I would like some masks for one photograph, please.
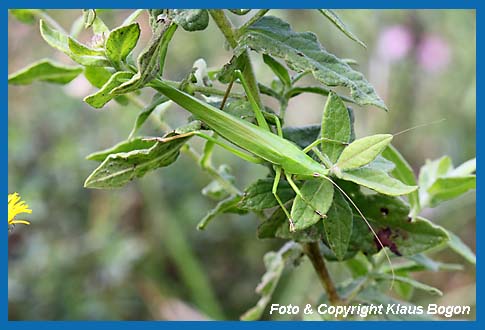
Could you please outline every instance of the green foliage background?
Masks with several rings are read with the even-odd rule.
[[[236,319],[259,299],[253,291],[264,271],[262,258],[265,252],[279,248],[283,242],[257,240],[255,233],[258,222],[255,216],[222,215],[203,232],[196,231],[196,224],[214,202],[200,194],[200,190],[211,181],[190,158],[182,155],[176,164],[156,171],[122,189],[103,191],[83,189],[83,181],[98,164],[83,159],[91,152],[109,147],[126,138],[138,113],[136,108],[113,103],[104,111],[95,111],[80,100],[94,90],[80,77],[65,87],[38,83],[28,86],[9,86],[9,192],[18,191],[33,209],[30,227],[17,227],[9,238],[9,319],[190,319],[199,318]],[[446,118],[445,122],[417,130],[395,138],[394,142],[417,172],[427,158],[434,159],[444,154],[450,155],[456,166],[475,156],[475,11],[450,11],[342,10],[338,12],[342,19],[368,46],[367,50],[350,41],[315,11],[278,11],[271,14],[288,19],[295,31],[313,31],[328,50],[341,57],[353,57],[359,64],[358,69],[363,72],[384,99],[390,110],[387,114],[375,108],[355,109],[357,137],[382,132],[397,132],[415,125]],[[451,48],[451,61],[445,69],[435,73],[426,73],[415,61],[415,48],[403,59],[386,66],[377,53],[379,35],[385,28],[397,24],[409,27],[418,39],[430,34],[440,35]],[[211,21],[207,31],[192,33],[178,30],[167,56],[166,77],[182,79],[195,60],[202,57],[212,66],[222,65],[230,59],[230,53],[223,50],[223,38]],[[25,25],[9,17],[9,72],[14,72],[26,64],[55,53],[42,39],[36,26]],[[425,210],[426,217],[455,232],[474,249],[475,243],[475,196],[473,192],[436,208]],[[466,264],[463,271],[418,274],[419,278],[445,292],[438,304],[475,305],[475,269]],[[322,290],[308,261],[284,276],[274,295],[274,303],[303,304],[318,297]],[[288,126],[319,123],[324,102],[324,97],[306,94],[292,99],[286,117]],[[217,149],[216,162],[229,164],[236,176],[236,185],[243,187],[267,173],[263,167],[242,162],[227,152]],[[98,12],[110,27],[119,25],[130,12],[117,10]],[[49,11],[66,28],[79,15],[80,11]],[[166,112],[166,119],[174,125],[184,123],[188,113],[173,108]],[[255,57],[257,77],[270,84],[272,75],[259,57]],[[449,252],[439,254],[440,261],[464,263],[461,258]],[[411,300],[417,304],[425,304],[435,298],[416,292]],[[146,17],[142,15],[142,46],[150,36]],[[157,126],[150,122],[143,130],[148,135],[158,135]],[[64,55],[55,52],[56,61],[71,63]],[[149,100],[149,93],[140,97]]]

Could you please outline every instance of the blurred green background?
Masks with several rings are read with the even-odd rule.
[[[83,181],[98,164],[84,159],[89,153],[112,146],[128,136],[139,109],[111,102],[104,110],[92,110],[81,99],[95,90],[81,77],[64,87],[40,83],[28,86],[9,86],[9,192],[19,192],[32,208],[31,227],[17,226],[9,237],[9,320],[122,319],[236,319],[258,300],[254,290],[264,270],[263,253],[281,247],[283,241],[260,241],[255,233],[259,221],[253,214],[219,216],[205,231],[196,231],[196,224],[216,203],[199,193],[211,179],[185,154],[172,166],[158,170],[119,190],[100,191],[83,189]],[[444,122],[415,130],[396,138],[394,143],[417,171],[424,162],[448,153],[457,165],[475,156],[475,111],[476,65],[475,12],[464,10],[338,10],[342,20],[368,45],[367,50],[348,39],[315,10],[273,10],[271,14],[287,19],[296,31],[314,31],[326,49],[340,57],[357,59],[358,68],[375,87],[390,109],[389,114],[374,108],[355,108],[357,136],[400,131],[412,126],[445,118]],[[180,80],[189,72],[195,59],[204,58],[211,68],[227,63],[231,55],[212,21],[206,31],[193,33],[178,30],[169,51],[165,76]],[[446,249],[435,255],[440,261],[465,263],[464,271],[418,274],[419,279],[442,290],[444,297],[430,296],[417,292],[411,300],[417,304],[436,303],[454,305],[475,305],[475,268]],[[50,48],[41,38],[37,25],[25,25],[9,17],[9,74],[45,56],[69,64],[68,58]],[[475,196],[473,192],[435,208],[426,210],[424,216],[455,232],[475,250]],[[285,273],[272,300],[276,303],[305,304],[322,291],[308,261],[293,271]],[[314,95],[300,95],[289,103],[286,125],[319,124],[325,98]],[[217,149],[216,164],[229,163],[239,188],[266,174],[265,167],[244,163],[227,152]],[[117,9],[98,13],[111,28],[119,25],[131,12]],[[82,11],[50,10],[49,14],[68,29]],[[172,107],[163,117],[173,125],[183,123],[188,113]],[[269,83],[273,77],[254,53],[255,70],[262,81]],[[144,12],[138,21],[143,25],[138,51],[151,36]],[[148,135],[162,134],[152,122],[147,122],[141,133]],[[230,15],[237,25],[245,18]],[[148,92],[140,96],[148,102],[151,96]],[[198,149],[203,143],[194,139],[193,143]]]

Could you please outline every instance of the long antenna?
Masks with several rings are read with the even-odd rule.
[[[440,123],[447,120],[445,119],[447,118],[444,118],[437,120],[430,123],[420,124],[415,126],[401,131],[397,133],[393,134],[394,137],[405,133],[415,129],[432,125]]]

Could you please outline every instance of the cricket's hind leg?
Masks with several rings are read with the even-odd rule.
[[[282,170],[281,167],[274,166],[275,172],[275,176],[273,185],[272,189],[272,193],[288,219],[290,228],[290,232],[294,232],[295,230],[294,224],[290,213],[286,208],[284,204],[281,200],[277,193],[277,190],[281,175]]]

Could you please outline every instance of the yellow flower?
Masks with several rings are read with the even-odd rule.
[[[12,225],[18,223],[20,223],[28,225],[30,224],[28,221],[24,220],[18,220],[14,218],[19,214],[24,213],[32,214],[32,211],[27,204],[23,201],[21,199],[18,193],[8,194],[8,225]]]

